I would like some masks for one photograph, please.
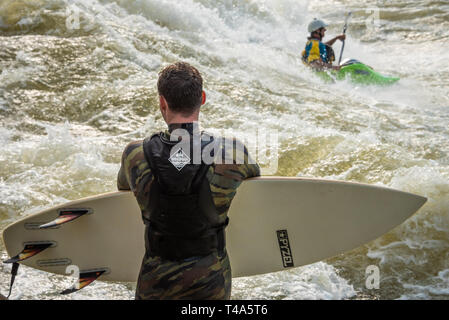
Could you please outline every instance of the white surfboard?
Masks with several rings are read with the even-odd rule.
[[[382,187],[353,183],[315,179],[274,177],[260,177],[244,181],[238,190],[229,211],[230,223],[227,229],[227,249],[230,257],[233,277],[248,276],[279,271],[316,262],[355,248],[377,238],[402,223],[414,213],[426,202],[426,198],[412,194]],[[50,247],[21,262],[25,265],[52,273],[67,274],[67,266],[74,265],[82,271],[103,269],[107,271],[98,280],[136,282],[144,251],[144,227],[136,200],[131,192],[114,192],[70,202],[29,216],[8,226],[3,233],[3,239],[7,252],[11,257],[20,253],[26,244],[51,243]],[[83,209],[87,214],[57,227],[42,229],[37,228],[56,219],[60,214]]]

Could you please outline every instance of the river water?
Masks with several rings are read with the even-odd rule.
[[[203,74],[208,101],[202,110],[201,123],[204,128],[229,132],[276,131],[279,148],[275,175],[304,176],[360,182],[385,186],[426,196],[429,200],[420,211],[400,226],[373,242],[328,260],[283,272],[233,280],[232,299],[449,299],[449,62],[449,2],[433,0],[357,1],[241,0],[47,0],[0,0],[0,187],[0,229],[35,210],[83,197],[115,190],[121,152],[126,144],[166,127],[159,113],[156,85],[158,70],[179,59],[191,63]],[[326,39],[341,33],[347,11],[352,11],[343,58],[357,58],[382,73],[398,76],[402,79],[391,87],[359,86],[345,81],[326,85],[303,66],[300,58],[307,36],[307,24],[314,17],[323,18],[329,25]],[[11,299],[133,299],[134,284],[97,282],[70,296],[59,296],[59,292],[72,285],[74,278],[52,275],[25,267],[20,270]],[[379,289],[366,287],[366,268],[375,265],[380,273]],[[0,293],[7,294],[10,266],[1,264],[0,269]],[[0,255],[3,261],[8,256],[1,242]],[[342,42],[333,45],[338,56]]]

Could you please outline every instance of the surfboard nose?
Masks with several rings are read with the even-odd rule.
[[[424,206],[428,199],[426,197],[412,193],[406,192],[404,192],[408,197],[409,198],[407,202],[408,203],[410,212],[414,212],[413,213],[412,215],[416,213],[420,208]]]
[[[417,195],[414,195],[420,199],[419,203],[419,207],[418,209],[424,205],[427,201],[428,199],[425,197]]]

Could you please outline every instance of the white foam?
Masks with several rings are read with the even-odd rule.
[[[3,127],[0,127],[0,142],[2,145],[6,145],[10,140],[14,133],[13,131]],[[0,99],[0,110],[3,108],[1,98]],[[0,155],[0,158],[1,160],[3,156]]]
[[[408,291],[406,293],[401,295],[399,299],[403,300],[418,299],[437,299],[440,297],[446,297],[449,293],[449,269],[445,269],[440,271],[439,271],[437,275],[430,277],[426,279],[420,284],[402,283],[403,287]]]
[[[111,163],[104,160],[103,155],[105,148],[110,149],[111,147],[106,137],[97,140],[87,137],[79,136],[75,137],[70,132],[72,126],[68,123],[61,125],[46,125],[47,136],[41,137],[34,137],[23,141],[6,144],[4,154],[15,159],[22,168],[19,172],[9,174],[6,179],[0,179],[0,187],[1,203],[7,212],[12,216],[25,212],[33,206],[50,205],[75,197],[80,197],[84,195],[114,190],[116,176],[120,163]]]
[[[319,262],[314,264],[281,272],[264,275],[242,278],[233,279],[232,299],[283,299],[306,300],[318,299],[323,300],[333,300],[346,299],[354,296],[356,293],[352,285],[338,275],[337,271],[334,267],[323,262]]]

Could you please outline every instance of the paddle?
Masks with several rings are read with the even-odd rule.
[[[348,12],[347,17],[346,17],[344,26],[343,30],[343,34],[345,34],[346,33],[348,21],[350,16],[351,16],[352,12]],[[342,57],[345,44],[345,40],[343,40],[341,51],[338,63],[338,65],[340,65]]]

